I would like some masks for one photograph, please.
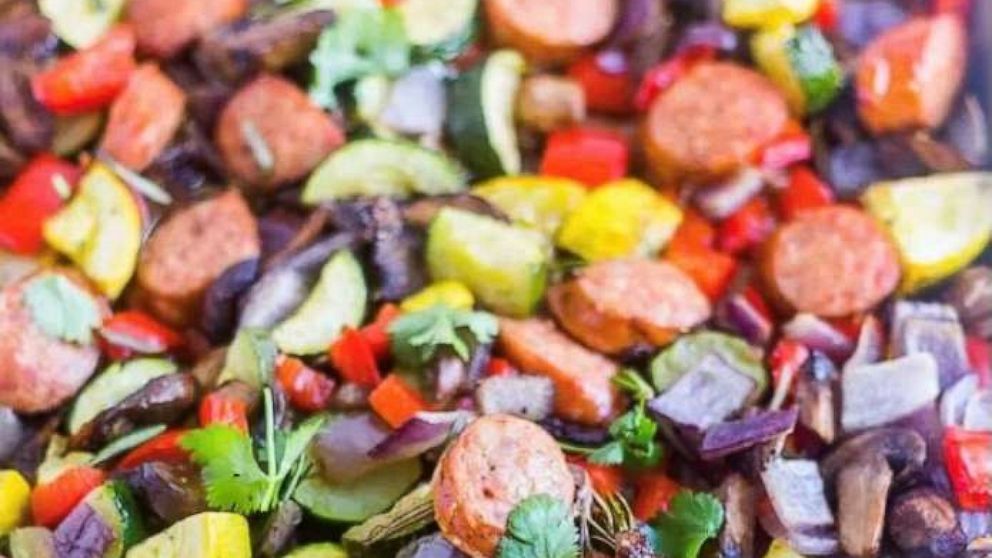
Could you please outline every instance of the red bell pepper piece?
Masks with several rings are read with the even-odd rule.
[[[736,254],[756,246],[763,242],[775,229],[775,222],[767,203],[764,199],[759,197],[750,201],[720,224],[717,242],[719,249],[729,253]]]
[[[183,346],[184,340],[182,335],[143,312],[134,310],[127,310],[115,314],[104,323],[100,330],[101,338],[105,341],[104,350],[112,359],[117,360],[127,358],[135,353],[142,354],[158,354],[167,352]]]
[[[16,178],[0,200],[0,249],[21,254],[34,254],[40,251],[44,245],[42,231],[45,220],[56,213],[62,207],[81,176],[82,170],[75,165],[49,154],[41,154],[32,159]],[[59,190],[68,186],[68,192]]]
[[[710,45],[695,45],[684,50],[673,57],[653,67],[646,72],[635,94],[634,105],[638,111],[647,111],[654,99],[666,90],[694,66],[701,62],[712,60],[716,57],[716,49]]]
[[[707,219],[692,208],[685,210],[683,219],[668,245],[669,250],[704,248],[713,248],[716,240],[716,229]]]
[[[377,360],[382,360],[389,356],[390,352],[390,341],[388,333],[388,326],[400,315],[400,309],[394,304],[386,304],[380,308],[373,322],[367,325],[359,330],[361,335],[370,346],[374,355]]]
[[[365,337],[357,330],[350,328],[345,328],[340,337],[332,346],[330,350],[330,359],[341,376],[347,381],[366,387],[374,387],[382,381],[375,354],[371,345]]]
[[[59,59],[53,66],[35,75],[32,80],[32,91],[37,101],[51,111],[61,114],[76,114],[104,108],[123,90],[136,65],[135,56],[135,35],[130,26],[121,24],[112,29],[97,43],[85,49]]]
[[[503,358],[496,357],[492,357],[487,363],[485,371],[485,376],[504,376],[512,374],[514,372],[514,368],[509,361]]]
[[[638,476],[635,480],[635,497],[632,506],[632,511],[637,519],[643,521],[649,521],[660,513],[667,511],[671,499],[681,490],[681,486],[663,473],[651,473]]]
[[[810,351],[806,346],[794,340],[782,337],[776,344],[770,356],[770,363],[772,380],[776,388],[776,394],[783,392],[791,395],[795,385],[795,380],[799,371],[810,356]]]
[[[375,413],[393,428],[398,428],[417,413],[426,410],[427,406],[420,394],[396,374],[391,374],[375,387],[368,397],[369,405]]]
[[[832,204],[835,200],[833,192],[829,185],[822,181],[812,170],[805,166],[798,166],[791,169],[789,182],[787,186],[778,196],[778,206],[780,215],[787,220],[791,219],[800,213],[804,211]]]
[[[554,132],[548,138],[540,166],[540,173],[544,175],[571,178],[592,187],[621,178],[627,174],[629,151],[625,139],[619,134],[607,130],[587,128],[574,128]]]
[[[583,457],[575,454],[568,454],[565,458],[572,464],[582,468],[587,474],[594,490],[601,495],[606,496],[619,493],[623,487],[624,479],[624,475],[622,467],[591,463]]]
[[[824,34],[830,34],[837,30],[839,19],[839,0],[820,0],[819,6],[813,18],[814,24],[819,27]]]
[[[810,137],[800,124],[791,120],[780,135],[755,153],[755,163],[766,170],[776,170],[785,169],[795,164],[809,161],[812,157],[813,152],[812,141]]]
[[[945,430],[943,449],[945,465],[960,506],[965,510],[984,511],[992,507],[992,433],[967,431],[955,427],[951,427]]]
[[[971,0],[934,0],[933,11],[938,14],[947,13],[952,13],[957,14],[963,17],[967,17],[971,9]]]
[[[971,367],[978,376],[980,386],[984,388],[992,385],[992,351],[988,342],[978,337],[972,336],[966,337],[966,348]]]
[[[579,83],[585,95],[586,106],[591,110],[615,115],[627,115],[633,110],[633,77],[625,54],[617,49],[584,55],[574,62],[568,69],[568,75]]]
[[[103,483],[107,476],[102,470],[87,466],[78,466],[67,470],[51,482],[37,486],[31,494],[31,508],[35,523],[50,528],[55,528],[89,492]]]
[[[167,431],[131,450],[118,464],[116,470],[122,471],[134,468],[145,463],[154,461],[172,463],[179,463],[188,461],[189,455],[187,451],[180,446],[181,438],[189,431],[185,429],[176,429]]]
[[[291,357],[282,357],[277,365],[276,376],[280,386],[287,395],[291,404],[295,407],[306,412],[316,412],[326,409],[332,397],[335,385],[333,380],[305,365],[301,360]]]
[[[712,302],[721,298],[729,286],[737,270],[737,261],[733,256],[707,247],[684,247],[679,246],[669,248],[666,254],[666,259],[691,277],[696,283],[699,288]]]
[[[248,410],[247,403],[240,399],[228,396],[220,392],[213,392],[204,397],[201,401],[198,413],[199,423],[204,427],[212,425],[225,425],[233,427],[247,433],[249,429],[247,414]]]

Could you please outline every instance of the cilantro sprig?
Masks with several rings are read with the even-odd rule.
[[[568,506],[564,503],[548,495],[540,494],[528,498],[520,502],[509,514],[506,531],[497,548],[497,558],[577,558],[579,554],[579,542],[578,533]]]
[[[183,437],[181,444],[191,455],[193,461],[201,466],[207,501],[211,508],[249,514],[270,511],[291,495],[311,465],[305,449],[324,423],[325,417],[319,416],[311,417],[292,432],[275,428],[272,392],[270,387],[265,387],[263,392],[265,412],[265,442],[258,448],[246,433],[226,425],[213,425],[190,432]],[[264,463],[264,470],[259,461],[259,455]]]
[[[39,329],[47,335],[67,342],[88,345],[93,342],[93,330],[99,327],[101,322],[100,311],[93,297],[82,288],[61,274],[49,274],[33,280],[26,287],[24,293],[24,301]]]
[[[717,536],[724,521],[724,510],[719,500],[707,493],[697,493],[686,490],[682,490],[671,499],[668,511],[655,518],[651,525],[657,530],[660,540],[659,547],[660,553],[668,558],[696,558],[705,542]]]
[[[498,332],[498,321],[489,313],[449,308],[445,305],[437,305],[428,309],[405,314],[391,323],[388,332],[390,337],[393,356],[400,365],[409,368],[418,368],[429,362],[441,348],[448,348],[460,358],[467,361],[471,355],[471,343],[482,344],[491,342]]]

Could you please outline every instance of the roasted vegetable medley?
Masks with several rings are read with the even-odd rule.
[[[0,558],[617,558],[992,557],[992,184],[988,115],[992,102],[992,2],[980,0],[0,0]]]

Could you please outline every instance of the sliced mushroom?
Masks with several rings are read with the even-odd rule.
[[[790,533],[817,533],[830,530],[834,524],[834,517],[827,503],[823,479],[815,461],[810,460],[777,458],[770,462],[761,473],[761,479],[776,515]]]
[[[523,80],[517,102],[517,113],[522,126],[543,132],[549,132],[581,123],[585,119],[586,113],[585,98],[581,86],[572,79],[546,74],[538,74]]]
[[[477,388],[475,394],[478,409],[483,415],[494,414],[511,414],[534,421],[540,421],[550,416],[553,408],[554,386],[549,378],[529,375],[515,375],[511,376],[495,376],[484,379]]]
[[[966,539],[958,523],[953,505],[935,490],[928,488],[919,488],[904,493],[893,500],[888,519],[888,534],[898,548],[906,553],[920,553],[940,557],[957,556],[966,547]]]
[[[836,368],[826,356],[818,352],[814,352],[804,369],[797,379],[795,396],[799,411],[799,422],[807,428],[817,434],[824,442],[829,444],[833,442],[836,436],[836,429],[837,417],[834,392],[838,376]]]
[[[907,428],[884,428],[870,431],[848,439],[820,462],[820,469],[824,478],[829,483],[846,464],[858,461],[862,457],[877,454],[884,458],[896,476],[903,475],[922,466],[927,456],[927,444],[919,433]]]
[[[886,460],[879,454],[875,453],[868,457],[849,464],[840,471],[837,477],[838,518],[840,543],[846,553],[855,557],[870,557],[878,554],[885,521],[886,505],[888,493],[893,477],[893,473]]]
[[[756,519],[756,502],[757,492],[750,482],[741,475],[736,473],[728,476],[720,486],[719,495],[724,506],[725,520],[719,539],[720,555],[726,558],[752,558],[754,554],[754,543]]]
[[[291,500],[286,500],[278,507],[274,513],[270,514],[263,527],[256,555],[266,558],[271,558],[281,555],[287,546],[303,518],[302,508],[295,502]]]

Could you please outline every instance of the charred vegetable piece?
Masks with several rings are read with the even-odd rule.
[[[176,365],[169,361],[157,359],[140,359],[122,363],[113,363],[81,392],[75,401],[68,420],[68,428],[70,435],[79,432],[85,424],[102,412],[116,405],[145,386],[151,380],[177,371]]]
[[[919,488],[907,492],[893,499],[887,521],[887,532],[898,548],[904,552],[929,552],[931,556],[942,557],[954,556],[963,549],[965,542],[953,507],[950,502],[934,490],[927,488]]]
[[[172,524],[188,517],[207,510],[203,487],[201,483],[198,470],[188,462],[168,463],[161,461],[149,461],[126,473],[126,481],[138,499],[156,516],[167,524]]]
[[[422,484],[405,495],[388,511],[369,518],[364,522],[347,530],[342,537],[343,543],[350,555],[362,558],[375,558],[389,556],[411,535],[433,524],[433,495],[429,484]]]

